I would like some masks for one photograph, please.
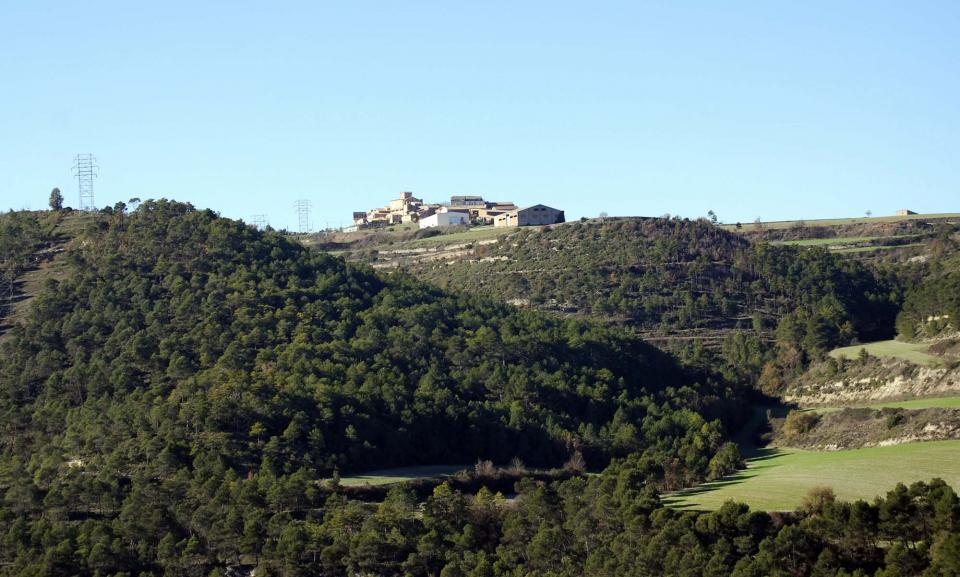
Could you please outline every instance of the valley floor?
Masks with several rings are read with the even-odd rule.
[[[748,468],[730,477],[667,496],[664,500],[672,506],[694,510],[715,510],[730,500],[747,503],[751,508],[772,511],[787,511],[796,509],[812,487],[831,486],[839,499],[849,500],[864,499],[868,501],[894,488],[896,484],[940,478],[953,486],[960,486],[960,439],[907,444],[893,446],[826,452],[785,449],[760,450],[756,456],[748,460]]]

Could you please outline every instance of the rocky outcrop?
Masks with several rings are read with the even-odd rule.
[[[805,407],[828,406],[841,406],[862,403],[960,394],[960,367],[949,365],[938,367],[926,367],[895,359],[872,359],[866,364],[853,363],[839,374],[828,376],[822,371],[811,370],[786,392],[783,398],[786,402]]]

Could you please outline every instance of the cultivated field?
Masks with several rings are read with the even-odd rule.
[[[916,410],[932,408],[960,408],[960,396],[923,398],[904,401],[884,402],[872,404],[860,405],[851,405],[850,408],[868,408],[872,409],[895,408],[912,410]],[[848,407],[819,407],[821,408],[811,409],[819,413],[824,413],[841,410]]]
[[[384,485],[426,478],[439,478],[448,477],[460,471],[473,469],[471,465],[428,465],[378,470],[342,478],[341,485],[345,486]]]
[[[935,366],[942,363],[941,359],[934,355],[928,353],[929,345],[921,343],[911,343],[893,340],[887,340],[835,349],[829,353],[831,357],[838,358],[856,359],[860,353],[861,349],[866,349],[867,353],[873,356],[881,358],[899,358],[919,365],[930,366]]]
[[[674,507],[698,510],[715,510],[728,500],[743,502],[758,510],[785,511],[796,509],[810,489],[821,486],[830,486],[841,500],[871,499],[890,490],[899,482],[908,483],[940,477],[953,486],[960,486],[960,441],[950,440],[831,452],[819,452],[795,450],[765,450],[758,456],[748,461],[748,469],[730,477],[665,497],[665,501]]]

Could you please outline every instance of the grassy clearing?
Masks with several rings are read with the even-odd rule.
[[[960,396],[951,396],[949,397],[925,398],[903,401],[885,402],[861,405],[850,405],[850,407],[859,408],[881,409],[886,408],[895,408],[915,410],[934,408],[960,408]],[[821,408],[812,409],[819,413],[826,413],[841,410],[846,407],[821,407]]]
[[[788,511],[797,508],[811,488],[830,485],[841,500],[871,499],[890,490],[899,482],[908,483],[940,477],[953,486],[960,486],[960,441],[950,440],[831,452],[821,452],[794,450],[770,450],[748,461],[748,468],[732,477],[664,497],[670,506],[695,510],[715,510],[728,500],[743,502],[755,509],[774,511]]]
[[[470,469],[471,465],[428,465],[378,470],[342,478],[341,485],[346,486],[385,485],[426,478],[440,478],[450,476],[460,471]]]
[[[960,396],[953,396],[951,397],[927,398],[904,401],[881,403],[869,405],[870,408],[891,408],[914,409],[939,408],[960,408]]]
[[[828,354],[832,357],[839,358],[856,359],[860,353],[861,349],[865,349],[870,355],[881,358],[899,358],[919,365],[934,366],[941,364],[942,360],[938,357],[927,352],[929,345],[921,343],[911,343],[893,340],[887,340],[835,349]]]
[[[833,226],[851,224],[866,224],[898,222],[912,220],[923,220],[953,218],[960,218],[960,213],[938,213],[934,214],[923,214],[899,216],[865,217],[787,221],[780,221],[762,222],[762,227],[766,229],[777,229],[790,228],[802,224],[809,226]],[[756,230],[755,223],[741,223],[741,230],[747,232]],[[722,226],[727,230],[736,231],[736,225],[727,224]]]

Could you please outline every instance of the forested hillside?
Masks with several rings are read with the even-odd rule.
[[[727,330],[739,328],[772,331],[783,318],[792,314],[810,324],[809,348],[837,346],[856,338],[868,340],[891,336],[900,293],[896,283],[864,264],[816,249],[755,243],[703,220],[657,219],[614,219],[601,222],[573,223],[541,230],[522,230],[498,243],[475,247],[474,257],[444,262],[422,262],[408,267],[411,272],[442,287],[492,295],[540,308],[576,312],[601,320],[616,321],[635,327],[645,336],[696,334],[703,337],[703,330],[722,329],[717,338],[722,340]]]
[[[934,263],[931,273],[908,292],[901,311],[897,318],[897,330],[904,338],[933,337],[948,332],[960,331],[960,257],[955,257]]]
[[[44,244],[50,239],[49,225],[42,223],[36,214],[24,212],[10,212],[5,214],[0,214],[0,332],[6,330],[6,320],[16,299],[21,296],[22,275],[39,261],[38,252],[44,248]]]
[[[229,554],[260,552],[270,531],[283,531],[290,518],[323,501],[315,481],[340,471],[404,464],[523,460],[532,465],[557,466],[572,458],[600,467],[612,457],[643,453],[653,486],[676,487],[730,471],[740,460],[726,434],[745,411],[744,392],[691,372],[636,338],[592,325],[526,312],[476,296],[451,295],[401,275],[388,278],[189,205],[150,200],[128,215],[121,206],[96,215],[64,256],[69,272],[60,280],[49,279],[0,350],[0,491],[4,495],[0,526],[9,528],[0,559],[11,574],[107,574],[117,570],[159,571],[171,546],[198,568],[226,564]],[[214,514],[211,505],[240,490],[245,506]]]

